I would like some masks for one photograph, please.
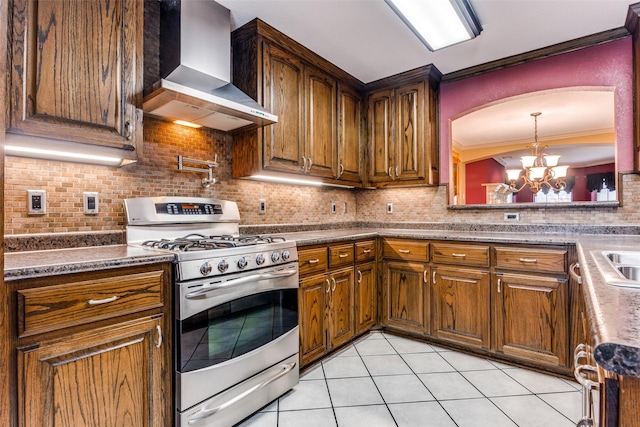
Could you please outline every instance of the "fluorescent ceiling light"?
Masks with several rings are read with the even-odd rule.
[[[479,35],[482,29],[472,9],[467,0],[384,0],[426,46],[429,50],[433,51],[465,41],[472,39]]]

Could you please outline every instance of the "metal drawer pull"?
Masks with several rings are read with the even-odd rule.
[[[302,157],[301,159],[303,160],[302,170],[304,170],[302,171],[306,170],[306,164],[307,162],[306,157]]]
[[[428,274],[427,270],[424,270],[423,275],[423,280],[425,284],[428,283]]]
[[[498,277],[497,288],[498,293],[501,293],[501,279],[499,278]]]
[[[391,177],[393,177],[392,168],[393,167],[389,167],[388,175]]]
[[[577,271],[580,267],[579,262],[574,262],[576,263],[572,263],[569,269],[570,276],[580,285],[582,284],[582,279],[581,275],[578,274]]]
[[[340,178],[343,174],[345,169],[343,164],[341,163],[340,162],[339,169],[338,178]]]
[[[309,164],[307,170],[308,171],[310,171],[312,167],[313,163],[313,161],[311,157],[309,157],[308,160],[309,160]]]
[[[371,249],[364,249],[363,252],[364,254],[368,254],[371,253]]]
[[[339,253],[339,258],[344,258],[348,257],[348,254],[346,253],[341,253],[340,255]]]
[[[335,278],[332,278],[333,285],[331,290],[333,291],[331,292],[335,291],[336,287],[336,282]]]
[[[157,324],[156,328],[158,335],[157,339],[156,348],[160,348],[162,344],[163,339],[162,334],[162,330],[159,324],[158,326]]]
[[[188,424],[191,425],[195,424],[204,419],[213,415],[218,412],[236,404],[253,393],[263,388],[287,374],[295,368],[297,362],[292,362],[282,366],[283,369],[279,373],[261,383],[258,384],[239,394],[221,405],[208,409],[204,408],[197,413],[198,415],[188,420]]]
[[[319,263],[320,260],[318,259],[315,259],[311,260],[306,261],[310,264],[315,264]]]
[[[457,257],[462,258],[466,257],[466,254],[462,253],[463,254],[455,253],[450,254],[454,257]]]
[[[435,286],[436,283],[436,272],[434,269],[432,276],[432,281]]]
[[[327,284],[326,293],[329,293],[331,289],[331,286],[330,281],[327,277],[326,282]]]
[[[97,305],[104,304],[116,301],[119,297],[117,296],[113,296],[108,298],[99,300],[89,300],[88,303],[90,305]]]
[[[397,166],[396,165],[395,170],[396,177],[399,177],[399,167]]]
[[[520,258],[519,261],[523,263],[537,263],[537,259],[533,258]]]
[[[403,249],[399,249],[398,251],[399,253],[408,254],[410,253],[410,250]]]
[[[362,281],[363,275],[362,277],[362,272],[359,270],[357,271],[358,275],[358,279],[357,283],[361,283]]]

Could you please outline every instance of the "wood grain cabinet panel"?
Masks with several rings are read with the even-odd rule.
[[[437,242],[431,244],[431,257],[433,262],[441,264],[453,264],[463,266],[470,266],[489,267],[489,246],[477,245],[451,244]]]
[[[428,285],[429,267],[425,264],[414,262],[387,261],[383,263],[383,298],[384,304],[382,316],[384,325],[422,334],[429,332],[428,310],[429,304],[429,290]]]
[[[117,328],[108,328],[86,333],[77,334],[52,342],[43,341],[37,348],[18,349],[19,382],[20,426],[63,427],[90,426],[94,427],[115,426],[165,426],[172,415],[166,412],[165,398],[171,395],[170,383],[161,381],[164,369],[169,369],[170,364],[164,360],[164,351],[159,348],[162,321],[157,318],[125,324]]]
[[[428,241],[415,241],[399,239],[384,239],[383,244],[383,254],[384,258],[398,259],[403,260],[410,260],[427,262],[429,257],[429,245]]]
[[[338,83],[338,139],[337,178],[345,181],[358,183],[362,181],[362,150],[362,98],[360,94],[349,86]]]
[[[358,335],[368,330],[376,324],[377,317],[377,297],[376,274],[376,265],[374,261],[356,266],[355,289],[355,333]]]
[[[86,1],[64,0],[14,0],[13,5],[13,24],[12,31],[10,111],[9,133],[50,138],[135,150],[142,144],[142,111],[137,108],[141,106],[143,70],[143,0],[102,0]]]
[[[496,267],[500,269],[513,269],[521,271],[532,271],[539,272],[560,273],[564,274],[567,269],[567,251],[563,249],[558,250],[550,249],[512,248],[496,247]]]
[[[474,270],[459,268],[445,268],[439,267],[433,269],[432,278],[433,285],[432,300],[432,335],[439,338],[482,349],[489,349],[491,341],[490,278],[489,271]]]
[[[368,180],[373,183],[380,182],[385,182],[391,179],[393,175],[394,157],[394,151],[395,147],[393,143],[394,139],[393,134],[394,129],[393,114],[394,101],[392,89],[386,89],[369,94],[368,100],[369,158]]]
[[[425,177],[424,133],[424,113],[425,95],[424,82],[403,87],[395,91],[396,103],[396,134],[393,170],[392,168],[393,179],[400,180],[419,180]]]
[[[326,319],[327,313],[328,297],[331,285],[329,279],[324,274],[320,274],[300,280],[299,299],[300,348],[300,353],[301,365],[304,365],[324,354],[328,350],[327,323]]]
[[[353,338],[355,334],[354,313],[354,267],[332,273],[329,279],[331,283],[329,311],[329,339],[331,348],[339,346]]]
[[[356,255],[356,261],[357,263],[375,260],[376,256],[376,244],[375,240],[370,240],[368,241],[356,242],[355,247]]]
[[[304,171],[320,177],[334,178],[336,174],[337,154],[337,127],[336,122],[337,116],[336,109],[337,83],[335,79],[313,67],[305,67],[306,128],[305,151],[303,162]]]
[[[568,310],[568,284],[566,279],[539,275],[503,274],[497,273],[494,278],[496,290],[495,321],[497,350],[502,353],[539,364],[564,367],[568,366],[569,339]]]
[[[300,276],[305,276],[312,273],[323,272],[328,268],[328,262],[327,247],[321,247],[319,248],[307,248],[298,250],[298,254],[299,272]]]
[[[354,261],[354,244],[347,244],[345,245],[334,245],[329,247],[329,264],[330,268],[335,268],[347,265],[353,265]]]

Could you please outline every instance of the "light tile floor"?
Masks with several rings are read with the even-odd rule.
[[[461,427],[538,426],[574,427],[581,417],[581,393],[579,385],[575,382],[496,362],[412,340],[378,332],[374,332],[361,338],[347,348],[304,373],[296,387],[239,425],[243,427],[373,427],[409,426]]]

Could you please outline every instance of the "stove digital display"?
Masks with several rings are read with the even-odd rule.
[[[183,203],[156,203],[156,212],[160,214],[179,215],[204,215],[223,214],[223,210],[221,204],[205,204]]]

